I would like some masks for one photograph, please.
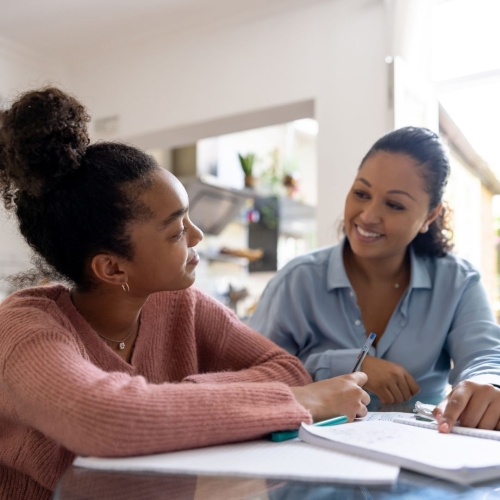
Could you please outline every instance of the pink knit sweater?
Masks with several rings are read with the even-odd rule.
[[[76,454],[100,456],[122,456],[162,452],[258,438],[273,430],[295,428],[302,422],[311,422],[311,414],[295,401],[288,387],[312,382],[299,361],[244,325],[226,308],[196,289],[153,294],[141,311],[140,326],[131,362],[127,363],[109,348],[72,305],[68,289],[58,285],[30,289],[14,294],[0,305],[0,499],[48,499],[58,480]]]

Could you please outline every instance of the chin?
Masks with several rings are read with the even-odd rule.
[[[374,258],[380,256],[383,252],[381,248],[377,245],[375,243],[365,244],[361,242],[355,240],[349,239],[350,248],[354,255],[359,256],[357,257]]]
[[[188,277],[184,282],[184,286],[181,288],[184,289],[191,287],[195,282],[195,276],[193,272],[193,275]]]

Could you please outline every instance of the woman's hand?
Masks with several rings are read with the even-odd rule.
[[[311,412],[314,421],[320,421],[342,415],[346,415],[349,421],[353,420],[357,417],[362,417],[366,415],[367,411],[366,406],[370,401],[370,397],[361,387],[366,383],[367,377],[364,373],[358,372],[352,374],[344,375],[310,384],[302,387],[295,387],[290,389],[298,402]]]
[[[468,380],[459,383],[436,407],[433,412],[435,417],[438,422],[438,431],[445,433],[449,432],[459,419],[461,426],[492,430],[500,430],[500,390],[491,384],[479,383]]]
[[[365,389],[377,395],[381,403],[386,404],[400,403],[409,400],[421,390],[414,378],[401,365],[371,356],[367,356],[362,364],[361,369],[368,377],[368,381],[365,386]]]

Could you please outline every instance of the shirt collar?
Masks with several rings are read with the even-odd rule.
[[[337,288],[352,288],[345,270],[343,259],[343,251],[346,240],[345,237],[340,244],[333,246],[331,252],[328,263],[327,278],[327,290],[330,291]],[[432,281],[427,267],[424,258],[416,255],[412,246],[410,244],[410,257],[411,275],[409,289],[420,288],[428,289],[432,288]]]
[[[343,251],[346,239],[345,237],[340,244],[333,246],[331,252],[328,263],[327,276],[327,290],[330,291],[337,288],[352,288],[345,270],[343,259]]]
[[[412,246],[410,244],[410,256],[411,274],[409,287],[410,289],[417,288],[423,288],[432,289],[432,282],[428,267],[427,266],[425,261],[425,257],[417,256]]]

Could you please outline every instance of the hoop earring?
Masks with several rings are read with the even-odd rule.
[[[130,288],[127,282],[126,282],[121,285],[121,286],[124,292],[130,292]]]

